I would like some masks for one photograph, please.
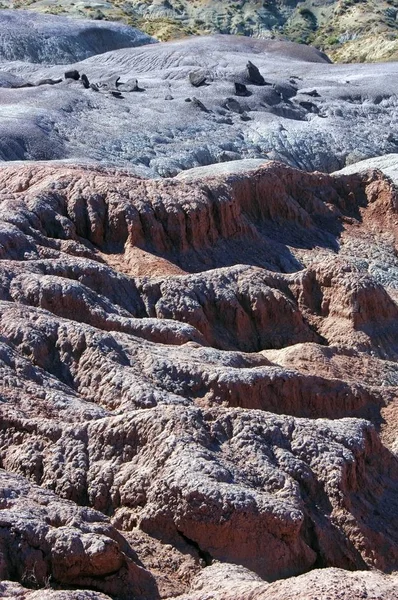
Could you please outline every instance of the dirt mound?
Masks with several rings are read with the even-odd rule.
[[[48,15],[42,15],[29,11],[14,11],[2,10],[0,20],[0,59],[2,63],[9,61],[23,61],[29,63],[58,64],[65,64],[85,59],[91,56],[118,49],[139,46],[155,41],[142,32],[122,24],[83,20],[78,20]]]

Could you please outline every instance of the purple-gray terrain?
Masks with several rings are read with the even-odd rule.
[[[395,152],[398,144],[397,121],[397,90],[398,70],[397,63],[349,65],[334,65],[317,50],[291,43],[230,36],[194,38],[173,42],[141,45],[153,40],[125,26],[100,22],[88,22],[24,12],[1,11],[0,27],[1,85],[0,157],[4,160],[50,160],[99,161],[105,164],[126,167],[143,176],[172,176],[184,169],[226,161],[250,158],[280,160],[298,168],[331,172],[362,159]],[[257,85],[250,79],[247,68],[248,60],[258,67],[264,85]],[[74,69],[87,76],[87,90],[81,80],[64,79],[64,73]],[[191,73],[205,80],[196,88],[189,79]],[[246,91],[237,92],[235,83],[244,85]],[[36,85],[46,80],[60,83]]]

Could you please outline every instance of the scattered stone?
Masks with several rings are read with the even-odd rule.
[[[250,116],[245,112],[243,112],[240,117],[242,121],[248,121],[252,120]]]
[[[167,94],[165,97],[165,100],[169,101],[174,99],[174,98],[171,94]]]
[[[273,106],[278,104],[282,101],[282,96],[272,87],[268,87],[261,91],[261,98],[264,103],[269,106]]]
[[[273,84],[273,88],[284,100],[288,100],[293,97],[297,95],[298,87],[285,81],[280,81]]]
[[[192,99],[192,103],[197,107],[203,112],[209,113],[210,111],[206,107],[198,98],[194,97]]]
[[[112,77],[102,80],[96,83],[99,89],[106,90],[108,91],[118,89],[118,88],[121,84],[120,83],[120,76],[112,76]]]
[[[252,91],[251,93],[244,84],[237,82],[234,83],[235,89],[235,95],[245,97],[250,96],[252,95]]]
[[[89,89],[90,87],[90,83],[86,74],[82,74],[81,76],[81,80],[85,89]]]
[[[113,84],[109,84],[109,82],[99,81],[93,84],[95,87],[97,92],[98,91],[107,92],[111,90],[112,89],[116,89],[115,85],[112,83]],[[90,86],[91,88],[91,83]]]
[[[80,74],[78,70],[73,69],[73,70],[66,71],[64,74],[65,79],[71,79],[76,81],[80,79]]]
[[[117,83],[117,87],[122,91],[127,92],[143,92],[146,90],[143,88],[139,87],[138,80],[136,79],[131,79],[124,83]]]
[[[300,93],[302,93],[309,96],[314,97],[320,97],[320,95],[316,89],[313,89],[313,90],[302,92]]]
[[[305,101],[299,101],[299,103],[298,104],[307,111],[312,113],[317,114],[319,113],[319,109],[314,103]]]
[[[223,102],[222,106],[229,110],[229,111],[241,114],[245,111],[237,100],[231,97],[229,97]]]
[[[199,87],[205,85],[207,77],[202,73],[198,72],[193,72],[189,73],[189,80],[192,86],[197,87]]]
[[[256,66],[250,61],[249,60],[246,67],[247,75],[249,80],[252,84],[262,86],[266,84],[266,83],[257,66]]]

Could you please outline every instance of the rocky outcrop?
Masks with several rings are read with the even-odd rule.
[[[192,589],[187,595],[180,596],[179,600],[205,600],[210,592],[214,600],[250,600],[254,598],[261,600],[315,600],[326,595],[331,600],[338,600],[349,597],[355,600],[360,600],[365,597],[374,600],[396,600],[398,596],[396,577],[389,577],[377,572],[360,572],[352,573],[334,568],[318,570],[314,570],[310,573],[271,584],[266,584],[252,572],[246,569],[232,565],[215,564],[201,573],[193,582]]]
[[[104,516],[88,508],[79,508],[75,504],[61,500],[47,490],[30,485],[25,479],[0,471],[1,499],[0,517],[1,521],[0,545],[1,567],[1,580],[17,579],[28,587],[39,588],[61,585],[96,588],[122,598],[156,596],[156,586],[150,574],[137,565],[135,556],[130,547],[120,534],[110,524]],[[96,598],[102,595],[92,595]],[[7,592],[7,587],[2,591]]]
[[[0,167],[0,462],[4,501],[0,534],[2,593],[32,600],[37,587],[43,598],[75,598],[76,588],[82,588],[82,598],[205,598],[252,597],[277,598],[308,586],[319,594],[328,586],[335,594],[373,592],[376,584],[393,591],[398,560],[397,460],[393,452],[396,442],[397,337],[394,269],[374,278],[368,253],[387,250],[396,241],[396,193],[392,182],[379,171],[350,175],[307,174],[275,162],[207,168],[172,179],[150,181],[107,168],[37,164]],[[224,584],[225,565],[230,565],[232,586]],[[376,569],[384,574],[361,572]]]
[[[45,247],[70,248],[69,253],[89,257],[93,247],[108,253],[130,247],[138,247],[169,259],[187,271],[192,271],[241,262],[247,263],[289,272],[297,269],[300,244],[308,249],[319,244],[327,250],[336,249],[336,239],[352,219],[363,219],[368,212],[383,215],[384,219],[392,214],[395,227],[396,201],[392,184],[377,171],[368,175],[336,178],[320,174],[302,174],[281,164],[269,163],[249,175],[214,176],[198,183],[198,179],[153,181],[137,179],[121,172],[115,180],[114,172],[92,169],[60,168],[55,170],[56,184],[48,171],[37,166],[28,166],[20,170],[4,167],[0,174],[0,188],[5,198],[1,206],[5,221],[22,220],[17,233],[21,235],[34,229],[39,248],[35,252],[37,257],[46,255]],[[30,240],[19,248],[8,248],[5,238],[3,244],[3,257],[21,259]],[[19,211],[21,199],[27,209]],[[33,222],[27,211],[35,213]]]
[[[59,495],[80,503],[87,503],[112,516],[117,527],[128,530],[137,526],[166,543],[177,545],[182,541],[193,545],[205,560],[215,559],[243,564],[269,580],[294,575],[315,565],[333,565],[349,569],[370,566],[390,570],[396,565],[395,461],[380,444],[374,431],[362,421],[305,421],[253,411],[250,415],[240,409],[209,410],[163,406],[136,414],[125,409],[119,417],[98,418],[83,426],[56,424],[52,418],[52,432],[48,420],[29,418],[29,432],[23,432],[21,417],[3,418],[4,427],[3,439],[8,439],[9,448],[2,452],[2,464],[8,469],[24,473],[44,486],[50,486]],[[310,498],[317,499],[315,506],[311,504]]]

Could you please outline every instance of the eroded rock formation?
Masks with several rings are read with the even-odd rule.
[[[135,554],[120,534],[112,527],[104,516],[88,508],[80,508],[73,503],[62,500],[47,490],[30,485],[24,478],[11,475],[1,470],[1,572],[0,576],[2,580],[15,579],[30,587],[51,587],[51,585],[62,585],[102,589],[121,598],[156,596],[156,585],[149,573],[137,565]]]
[[[307,584],[318,593],[327,588],[356,597],[381,585],[382,598],[395,598],[396,580],[389,574],[398,568],[398,524],[396,438],[397,341],[396,266],[397,197],[392,181],[376,170],[350,175],[307,174],[272,161],[263,165],[206,168],[174,179],[149,181],[104,168],[38,164],[0,167],[0,373],[1,559],[2,594],[11,598],[78,598],[66,588],[82,588],[82,598],[208,598],[298,598]],[[232,579],[235,592],[222,582],[225,565],[237,564]],[[388,255],[391,269],[383,272],[373,254]],[[368,569],[386,573],[362,573]]]

